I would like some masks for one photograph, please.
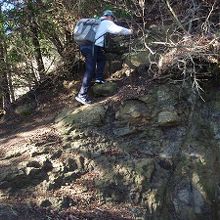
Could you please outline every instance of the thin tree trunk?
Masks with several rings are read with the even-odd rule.
[[[0,111],[3,110],[3,97],[0,93]]]
[[[46,34],[48,38],[57,49],[58,52],[61,57],[63,57],[64,46],[61,40],[60,39],[59,35],[56,33],[55,29],[51,28],[52,27],[44,28],[44,26],[42,31]],[[38,7],[38,11],[40,7],[46,7],[45,2],[41,1],[43,0],[39,0],[37,1],[36,2],[36,6]],[[71,33],[69,34],[71,35]],[[69,37],[71,38],[71,36]]]
[[[4,33],[3,29],[1,29],[0,44],[0,84],[1,102],[2,102],[1,104],[3,108],[4,111],[5,109],[6,114],[8,114],[12,113],[12,107],[11,103],[9,87],[8,88],[7,70],[7,66],[5,57],[6,57],[4,40]],[[0,15],[2,15],[2,4],[0,7]]]
[[[10,94],[11,100],[13,102],[15,101],[15,97],[13,84],[12,75],[12,66],[11,66],[9,61],[7,57],[7,46],[8,45],[4,44],[4,49],[5,59],[5,63],[7,67],[7,74],[8,86]]]
[[[10,114],[12,111],[12,107],[10,98],[10,94],[8,84],[7,75],[8,74],[4,73],[2,79],[2,83],[3,99],[3,108],[7,114]]]
[[[63,45],[59,38],[59,36],[55,33],[54,32],[52,36],[51,33],[48,33],[46,32],[49,39],[57,49],[58,52],[61,57],[63,57],[64,46]]]
[[[30,25],[30,29],[32,36],[32,42],[34,47],[35,53],[35,57],[37,64],[38,71],[40,79],[41,80],[43,80],[45,77],[45,69],[42,56],[38,34],[38,30],[37,25],[35,18],[35,15],[33,9],[33,5],[31,0],[26,0],[27,5],[27,9],[28,17]]]
[[[12,107],[11,103],[9,87],[7,75],[7,66],[5,60],[5,55],[4,50],[3,43],[4,42],[0,41],[0,58],[1,76],[1,85],[0,89],[3,97],[3,108],[7,114],[10,114],[12,111]]]
[[[32,41],[34,46],[35,52],[35,57],[37,64],[39,74],[40,78],[40,80],[44,79],[45,75],[45,69],[41,53],[40,44],[38,38],[38,32],[36,26],[36,22],[33,20],[30,25],[30,27],[32,34]]]
[[[8,84],[10,92],[10,94],[12,102],[16,101],[15,100],[14,87],[13,88],[12,77],[12,72],[10,67],[9,66],[8,75]]]
[[[31,60],[30,59],[30,63],[28,60],[27,65],[30,66],[30,73],[34,80],[34,84],[37,85],[38,83],[37,77],[35,73],[33,64]],[[31,90],[31,85],[30,88]]]

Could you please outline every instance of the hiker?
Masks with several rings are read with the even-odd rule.
[[[88,91],[91,84],[92,79],[94,78],[95,79],[95,83],[99,83],[100,84],[105,83],[104,78],[104,72],[106,60],[104,50],[105,34],[108,33],[122,35],[128,35],[132,34],[133,31],[124,27],[118,25],[114,23],[115,16],[111,10],[106,10],[101,18],[101,22],[98,27],[95,37],[95,43],[88,43],[84,45],[80,45],[80,50],[83,55],[85,58],[86,67],[80,90],[78,94],[75,98],[76,100],[82,104],[91,104],[91,100],[88,95]]]

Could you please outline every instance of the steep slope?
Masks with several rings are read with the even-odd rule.
[[[89,106],[81,106],[74,101],[72,95],[78,86],[68,87],[62,95],[49,100],[50,107],[41,108],[43,114],[38,113],[28,116],[29,123],[24,120],[11,125],[16,127],[7,128],[10,133],[5,134],[2,126],[1,152],[0,185],[1,198],[0,217],[4,219],[141,219],[219,219],[219,187],[220,177],[218,172],[219,162],[219,117],[220,113],[219,104],[219,82],[210,80],[203,85],[206,92],[203,96],[204,101],[195,93],[190,84],[170,79],[161,80],[153,79],[145,72],[138,71],[127,78],[110,83],[118,86],[113,95],[106,97],[94,97],[95,103]],[[106,93],[107,86],[100,86],[94,90],[100,94]],[[110,85],[108,92],[112,93]]]

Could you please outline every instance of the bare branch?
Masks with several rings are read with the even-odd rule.
[[[187,33],[187,32],[179,20],[177,16],[171,6],[169,0],[165,0],[167,6],[169,10],[173,16],[178,26],[183,30],[186,35]]]

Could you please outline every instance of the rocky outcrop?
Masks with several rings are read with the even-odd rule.
[[[92,203],[97,200],[102,203],[121,204],[127,203],[134,207],[131,211],[136,218],[174,220],[178,218],[182,220],[213,219],[219,219],[220,190],[219,192],[220,175],[218,171],[219,165],[220,127],[219,123],[220,115],[220,94],[213,86],[207,94],[204,102],[194,93],[178,84],[166,85],[155,85],[150,86],[146,94],[134,99],[127,99],[120,103],[108,102],[102,102],[86,106],[79,107],[74,110],[65,110],[56,118],[56,126],[62,134],[62,140],[59,148],[53,139],[41,139],[36,143],[28,143],[21,152],[13,149],[5,153],[4,160],[16,161],[21,157],[26,157],[25,162],[21,161],[12,169],[8,169],[0,174],[0,192],[7,192],[38,187],[48,193],[54,194],[60,190],[67,189],[68,194],[61,196],[39,197],[37,202],[40,207],[52,207],[59,210],[73,206],[77,206],[80,201],[80,195],[84,195],[87,203]],[[83,184],[78,184],[79,179]]]
[[[152,86],[147,95],[124,101],[118,106],[110,107],[105,111],[106,107],[97,107],[103,109],[102,120],[93,124],[93,129],[76,127],[77,121],[71,120],[71,129],[66,130],[66,142],[73,151],[81,151],[86,159],[91,162],[96,169],[102,169],[102,176],[96,180],[96,186],[100,193],[100,197],[106,202],[127,202],[145,207],[144,219],[176,219],[176,215],[180,219],[206,219],[211,218],[218,219],[219,193],[218,183],[220,176],[216,170],[219,165],[219,126],[218,121],[220,112],[218,106],[219,99],[216,91],[210,91],[206,98],[207,102],[205,103],[189,89],[181,90],[181,85],[170,85]],[[77,114],[78,120],[86,121],[83,115]],[[96,112],[96,105],[90,107]],[[101,119],[98,113],[97,120]],[[81,107],[78,111],[84,111]]]
[[[93,104],[95,105],[88,106],[84,106],[73,111],[69,111],[65,109],[58,117],[56,120],[57,124],[58,122],[58,127],[62,128],[63,127],[67,128],[78,127],[96,126],[100,126],[103,124],[106,112],[106,107],[100,104]]]

